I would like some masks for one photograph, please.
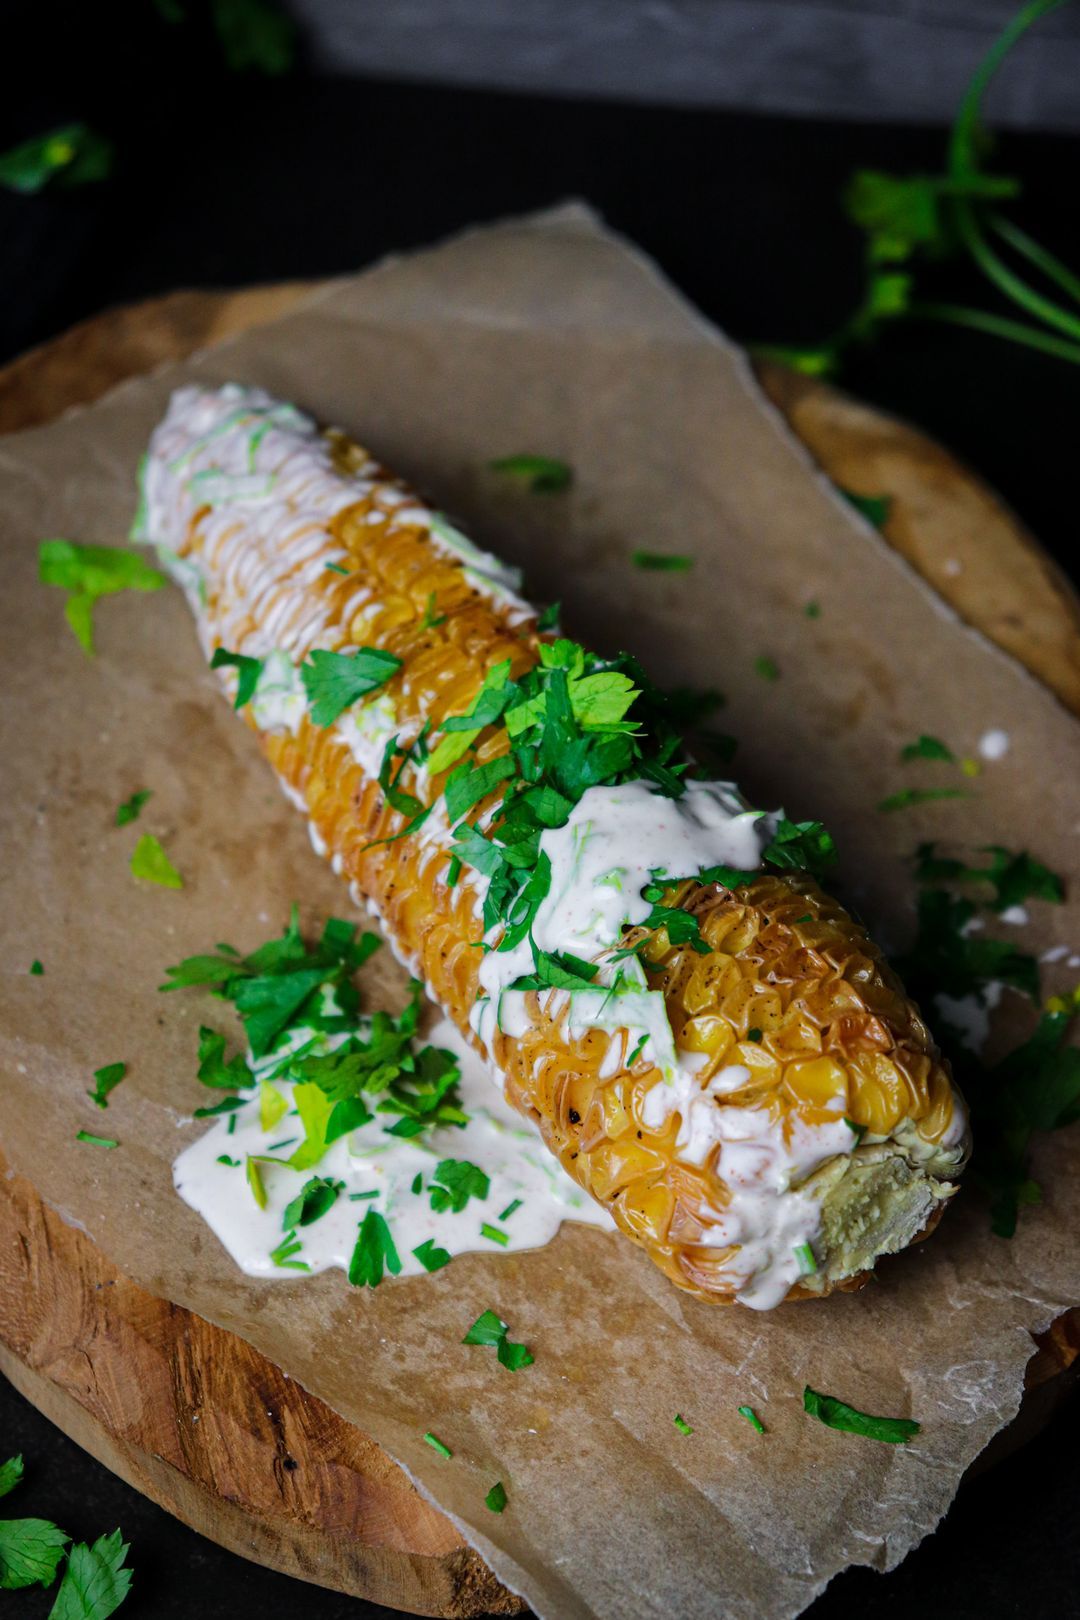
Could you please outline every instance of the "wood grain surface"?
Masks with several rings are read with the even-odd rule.
[[[460,1617],[523,1611],[441,1513],[419,1496],[405,1474],[381,1449],[235,1336],[133,1286],[88,1239],[46,1208],[25,1179],[8,1175],[0,1157],[0,1371],[55,1423],[118,1474],[197,1530],[238,1553],[303,1579],[420,1614]],[[1017,658],[1080,715],[1080,599],[1007,508],[961,464],[917,432],[821,384],[771,366],[759,369],[764,388],[826,474],[843,489],[891,499],[885,537],[966,621]],[[218,293],[183,292],[98,316],[0,370],[0,433],[40,425],[124,381],[284,313],[311,289],[303,283]],[[1020,1418],[980,1459],[1003,1455],[1046,1422],[1080,1376],[1079,1310],[1059,1320],[1040,1341],[1028,1369],[1028,1394]]]

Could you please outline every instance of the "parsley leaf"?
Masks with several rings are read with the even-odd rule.
[[[215,649],[210,662],[210,668],[235,667],[239,673],[234,704],[234,708],[238,710],[250,702],[254,694],[263,666],[264,660],[228,651],[220,646]]]
[[[693,559],[685,555],[656,553],[646,550],[635,550],[630,557],[634,566],[643,571],[672,572],[688,572],[693,566]]]
[[[430,1273],[442,1268],[449,1264],[451,1259],[449,1252],[435,1243],[434,1239],[429,1238],[412,1251],[413,1255],[418,1259],[426,1271]]]
[[[104,1109],[108,1106],[107,1097],[124,1078],[126,1073],[126,1065],[123,1061],[104,1066],[94,1072],[95,1088],[87,1093],[98,1107]]]
[[[438,1213],[448,1210],[458,1214],[464,1210],[470,1198],[486,1201],[490,1188],[490,1180],[486,1173],[469,1161],[448,1159],[440,1161],[432,1175],[429,1191],[431,1209]]]
[[[0,1520],[0,1590],[16,1590],[38,1584],[44,1587],[51,1585],[70,1538],[53,1523],[39,1518]],[[12,1459],[19,1463],[21,1476],[21,1459]]]
[[[774,683],[780,679],[780,670],[778,665],[772,657],[765,655],[761,655],[754,659],[754,670],[761,678]]]
[[[960,860],[938,856],[934,842],[919,844],[916,854],[915,877],[921,883],[950,882],[983,882],[992,886],[996,894],[989,907],[996,912],[1001,912],[1035,897],[1058,905],[1064,900],[1064,884],[1062,879],[1025,851],[1013,852],[1000,845],[984,846],[980,852],[991,856],[991,863],[985,867],[970,866]]]
[[[373,1209],[368,1209],[360,1226],[357,1239],[348,1269],[348,1280],[353,1286],[374,1288],[382,1281],[386,1270],[396,1275],[401,1271],[401,1263],[387,1223],[383,1217]]]
[[[878,803],[877,808],[879,812],[890,813],[898,810],[939,800],[965,798],[969,796],[965,789],[949,787],[928,788],[930,789],[907,788],[887,797]]]
[[[282,1225],[285,1230],[310,1225],[327,1213],[334,1204],[344,1183],[318,1177],[314,1177],[305,1183],[300,1193],[290,1201],[283,1212]]]
[[[524,482],[532,493],[551,493],[560,492],[568,488],[572,482],[573,476],[571,467],[562,460],[533,454],[520,454],[497,459],[488,463],[491,470],[509,475]]]
[[[501,783],[517,773],[517,763],[511,755],[504,755],[476,767],[465,763],[453,771],[446,784],[445,797],[448,819],[454,824]]]
[[[806,1386],[803,1397],[805,1411],[829,1427],[891,1444],[904,1444],[920,1431],[920,1425],[913,1420],[879,1417],[868,1415],[829,1395],[821,1394]]]
[[[164,575],[151,568],[139,554],[117,548],[80,545],[61,538],[42,541],[39,548],[39,578],[41,583],[55,586],[68,592],[64,613],[83,650],[92,656],[94,652],[93,606],[100,597],[127,590],[150,591],[160,589],[166,582]]]
[[[296,49],[296,27],[277,0],[211,0],[211,11],[215,30],[225,62],[232,71],[242,73],[250,71],[273,77],[287,73],[294,64]]]
[[[119,805],[115,814],[115,825],[119,827],[130,824],[138,818],[144,805],[152,796],[152,792],[148,790],[138,790],[128,799]]]
[[[122,1541],[120,1530],[101,1537],[90,1546],[80,1543],[71,1547],[66,1567],[49,1620],[108,1620],[125,1599],[130,1589],[133,1572],[124,1566],[129,1547]]]
[[[0,156],[0,185],[23,194],[38,193],[51,182],[71,186],[104,180],[110,172],[113,155],[113,144],[84,123],[73,123],[32,138],[10,149]]]
[[[225,1036],[200,1025],[198,1049],[198,1079],[207,1086],[230,1090],[248,1087],[254,1083],[254,1078],[242,1055],[237,1054],[226,1063],[224,1056],[226,1044]]]
[[[524,1344],[511,1342],[507,1337],[508,1331],[507,1325],[492,1310],[485,1310],[471,1326],[462,1340],[464,1344],[496,1348],[498,1361],[509,1370],[516,1371],[534,1363],[534,1358]]]
[[[181,875],[169,859],[156,836],[143,834],[138,841],[130,859],[130,870],[135,878],[175,890],[182,889],[184,885]]]
[[[965,932],[977,909],[970,901],[951,896],[945,890],[923,889],[917,899],[917,931],[914,944],[894,963],[915,1001],[927,1005],[937,993],[957,999],[972,994],[984,1002],[986,982],[996,979],[1036,999],[1039,988],[1038,965],[1034,957],[1008,942]]]
[[[485,1504],[490,1511],[500,1515],[505,1509],[508,1503],[508,1496],[501,1481],[495,1483],[485,1496]]]
[[[0,1465],[0,1498],[7,1495],[21,1483],[24,1472],[24,1464],[21,1454],[17,1454]]]
[[[783,869],[802,869],[818,876],[836,865],[837,855],[834,839],[820,821],[793,822],[783,816],[778,823],[773,838],[763,851],[764,860],[774,866]]]
[[[955,762],[955,756],[945,743],[933,735],[922,734],[915,743],[905,745],[901,750],[900,758],[904,762],[922,758],[950,762]]]
[[[31,976],[42,976],[44,973],[44,968],[41,960],[35,958],[30,967],[29,972]]]
[[[315,725],[322,727],[330,726],[354,702],[385,684],[401,668],[402,660],[389,652],[373,648],[358,648],[354,653],[346,654],[316,649],[301,666],[301,678],[311,707],[310,718]]]
[[[892,498],[886,495],[871,496],[863,495],[838,486],[839,492],[850,505],[856,510],[873,526],[880,530],[884,529],[890,514]]]

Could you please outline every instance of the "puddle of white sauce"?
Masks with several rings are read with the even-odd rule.
[[[552,1241],[564,1219],[615,1230],[609,1215],[570,1179],[543,1146],[532,1126],[504,1102],[488,1071],[447,1019],[430,1031],[429,1044],[452,1050],[461,1063],[460,1104],[470,1121],[464,1128],[446,1127],[410,1140],[386,1134],[393,1117],[384,1114],[333,1144],[314,1169],[298,1170],[275,1164],[259,1165],[268,1205],[260,1209],[246,1179],[247,1155],[288,1158],[305,1136],[293,1106],[291,1081],[273,1081],[290,1108],[267,1133],[261,1129],[257,1096],[231,1116],[221,1117],[178,1157],[173,1168],[175,1190],[206,1221],[236,1264],[250,1276],[294,1279],[304,1273],[275,1264],[270,1255],[284,1238],[283,1211],[313,1175],[345,1183],[333,1206],[323,1217],[296,1231],[303,1248],[289,1258],[306,1263],[311,1274],[331,1268],[347,1269],[365,1213],[372,1208],[386,1219],[405,1277],[427,1270],[413,1251],[429,1239],[452,1256],[471,1251],[497,1254],[539,1247]],[[466,1160],[488,1174],[491,1189],[482,1201],[471,1197],[462,1212],[431,1209],[431,1176],[442,1159]],[[484,1223],[506,1234],[505,1246],[481,1233]],[[517,1199],[521,1206],[503,1219],[499,1216]],[[411,1190],[419,1174],[421,1191]]]
[[[986,731],[980,739],[978,745],[978,751],[982,758],[988,761],[997,761],[1005,757],[1009,750],[1011,741],[1008,732],[1002,729],[996,728]]]

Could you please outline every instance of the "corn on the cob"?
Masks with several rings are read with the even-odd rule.
[[[755,827],[732,787],[689,789],[683,805],[644,782],[588,789],[647,828],[668,811],[695,849],[716,851],[679,872],[680,852],[651,837],[644,871],[663,870],[659,927],[631,893],[624,913],[636,926],[614,930],[601,952],[603,994],[560,976],[500,995],[498,945],[509,922],[482,916],[489,878],[451,855],[452,822],[490,832],[501,814],[495,786],[460,818],[447,815],[445,747],[425,762],[426,743],[454,735],[445,722],[468,714],[479,693],[529,677],[549,641],[506,572],[431,512],[357,445],[254,390],[178,391],[149,448],[136,536],[154,542],[191,600],[206,653],[261,660],[255,693],[244,712],[335,868],[379,917],[394,948],[492,1063],[509,1099],[536,1123],[550,1150],[677,1285],[702,1295],[763,1306],[858,1285],[878,1255],[902,1248],[936,1223],[967,1155],[966,1111],[918,1013],[867,934],[802,870],[765,870],[698,882],[702,868],[724,863]],[[394,673],[328,724],[319,724],[299,668],[312,654],[377,649]],[[647,966],[646,1019],[622,1018],[616,947]],[[472,764],[508,763],[509,723],[497,718],[465,734]],[[569,837],[580,842],[583,798],[540,843],[557,862]],[[429,815],[401,837],[423,801]]]

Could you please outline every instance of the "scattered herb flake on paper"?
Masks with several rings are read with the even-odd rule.
[[[119,805],[115,814],[115,825],[121,827],[137,820],[145,803],[153,796],[151,790],[138,790]]]
[[[862,1412],[835,1397],[814,1391],[810,1386],[806,1386],[803,1395],[804,1410],[832,1428],[890,1444],[905,1444],[921,1430],[919,1423],[910,1419],[873,1416]]]
[[[184,888],[183,879],[166,854],[160,842],[155,836],[144,834],[140,838],[131,856],[130,870],[136,878],[170,889],[177,890]]]
[[[563,491],[571,485],[573,478],[572,468],[563,460],[534,454],[519,454],[493,460],[489,464],[490,469],[521,481],[532,493],[554,493]]]

